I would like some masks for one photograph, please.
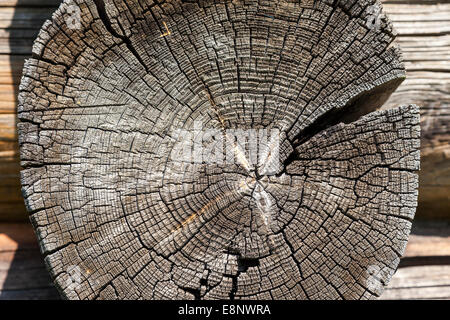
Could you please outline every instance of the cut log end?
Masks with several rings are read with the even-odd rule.
[[[72,299],[367,299],[379,296],[396,269],[407,242],[417,203],[420,128],[418,106],[405,106],[386,111],[377,111],[406,76],[391,24],[382,14],[376,1],[225,1],[172,1],[75,0],[80,19],[75,21],[65,1],[40,33],[24,71],[19,98],[19,139],[21,151],[23,194],[49,270],[63,296]]]

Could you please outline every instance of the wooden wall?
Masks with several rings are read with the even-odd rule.
[[[401,86],[392,96],[384,107],[391,107],[403,104],[414,103],[421,107],[421,127],[422,131],[421,148],[421,163],[419,197],[419,205],[416,218],[439,218],[450,219],[450,1],[442,0],[437,1],[427,0],[390,0],[383,1],[383,5],[399,34],[398,40],[402,48],[407,72],[407,78]]]
[[[0,221],[15,221],[26,220],[27,216],[21,193],[19,174],[20,170],[16,129],[16,97],[21,77],[24,59],[30,56],[32,44],[43,22],[50,17],[59,4],[60,0],[0,0]]]
[[[404,57],[408,73],[408,78],[386,104],[386,108],[403,104],[416,103],[422,107],[423,149],[419,208],[417,216],[421,218],[433,218],[438,217],[450,219],[450,135],[449,131],[450,115],[450,7],[449,1],[413,0],[384,0],[384,7],[399,32],[399,40],[404,52]],[[59,0],[0,0],[0,221],[25,221],[27,216],[20,190],[18,148],[16,130],[16,97],[24,60],[30,55],[32,43],[45,19],[49,18],[60,2]]]

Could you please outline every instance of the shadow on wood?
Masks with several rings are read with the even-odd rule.
[[[0,3],[0,12],[4,25],[0,26],[0,31],[5,31],[0,34],[0,61],[2,68],[0,83],[0,135],[0,221],[20,222],[28,220],[20,185],[20,165],[16,126],[12,124],[17,122],[17,115],[16,111],[18,90],[23,68],[24,60],[30,57],[32,44],[45,20],[49,18],[59,4],[60,0],[45,0],[41,1],[25,0],[7,0]]]
[[[49,275],[44,265],[42,256],[39,251],[38,245],[33,231],[31,226],[27,224],[0,224],[0,300],[23,299],[59,299],[59,294],[53,285]]]
[[[31,231],[20,188],[20,168],[18,150],[17,136],[15,128],[10,128],[11,132],[0,141],[0,194],[0,221],[23,221],[28,224],[0,224],[0,300],[9,299],[54,299],[59,297],[44,266],[43,259],[40,253],[35,236]],[[17,105],[17,96],[24,60],[30,57],[32,44],[45,20],[49,18],[60,2],[59,0],[6,0],[0,6],[6,16],[10,18],[11,24],[5,28],[7,42],[1,47],[3,58],[9,59],[10,69],[10,74],[6,73],[2,84],[9,90],[14,90],[15,106]],[[11,101],[2,101],[1,114],[13,117],[17,120],[16,109],[10,110]]]

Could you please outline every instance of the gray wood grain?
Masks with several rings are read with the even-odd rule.
[[[378,297],[396,269],[406,246],[417,202],[420,132],[418,107],[412,105],[376,112],[406,76],[390,20],[383,18],[379,29],[368,29],[369,8],[375,1],[155,1],[79,0],[82,16],[80,31],[66,26],[67,10],[64,4],[44,26],[33,48],[33,57],[26,62],[19,98],[19,136],[23,190],[44,258],[63,297],[71,299],[365,299]],[[278,129],[281,133],[280,154],[281,166],[275,175],[261,176],[260,166],[250,167],[241,163],[217,165],[179,162],[171,156],[176,129],[193,130],[196,121],[208,129]],[[271,200],[263,213],[254,196],[258,187]],[[72,270],[80,271],[75,287]],[[381,286],[372,285],[374,276]]]

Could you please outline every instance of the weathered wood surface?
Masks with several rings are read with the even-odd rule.
[[[442,300],[440,299],[449,300],[450,298],[450,265],[444,266],[420,266],[404,268],[399,269],[393,278],[389,286],[380,299],[387,300],[421,300],[425,299]]]
[[[399,33],[398,41],[402,48],[407,74],[407,78],[386,104],[387,108],[396,106],[400,103],[409,102],[421,106],[421,163],[418,217],[450,219],[450,32],[450,3],[446,1],[416,1],[396,0],[394,1],[384,1],[384,6]]]
[[[412,234],[409,239],[406,251],[399,268],[386,289],[381,298],[386,300],[395,299],[450,299],[450,225],[447,223],[423,223],[415,222],[413,227]]]
[[[420,173],[420,184],[418,217],[450,217],[448,193],[449,184],[448,137],[448,114],[448,106],[450,82],[448,61],[449,37],[446,31],[450,4],[444,1],[383,1],[385,10],[390,17],[399,33],[398,40],[402,47],[408,77],[387,103],[386,107],[394,107],[406,103],[413,103],[421,107],[422,140],[422,169]],[[18,148],[16,130],[16,115],[18,87],[22,72],[24,59],[31,55],[31,45],[45,19],[49,18],[60,2],[59,0],[0,0],[0,221],[21,221],[28,220],[20,189]]]
[[[39,251],[38,244],[34,233],[31,226],[27,224],[10,224],[2,223],[0,226],[0,300],[23,299],[58,299],[59,295],[52,282],[43,262],[43,258]]]
[[[32,44],[37,35],[40,28],[46,19],[50,18],[52,14],[60,3],[60,0],[0,0],[0,221],[16,221],[25,220],[27,215],[22,196],[19,176],[20,168],[16,128],[17,118],[16,114],[17,108],[17,98],[19,83],[21,78],[24,60],[30,56]]]
[[[437,256],[441,257],[450,256],[450,227],[448,223],[438,222],[428,223],[422,222],[418,222],[414,224],[412,232],[414,236],[410,238],[405,256],[406,257],[428,257]]]
[[[106,1],[80,1],[81,29],[69,29],[67,8],[63,5],[42,30],[24,70],[18,108],[23,190],[47,265],[62,295],[71,299],[172,299],[179,298],[224,299],[367,299],[381,295],[382,287],[373,286],[371,268],[382,268],[380,283],[388,282],[403,255],[417,203],[417,171],[419,167],[419,109],[413,105],[375,112],[406,77],[390,22],[384,18],[379,28],[368,28],[369,8],[375,1],[246,1],[200,2]],[[210,154],[200,162],[179,161],[178,154],[170,154],[177,144],[176,129],[195,130],[196,123],[221,132],[231,128],[280,130],[280,167],[268,172],[278,151],[272,141],[259,143],[260,152],[256,163],[247,158],[250,143],[229,147],[237,156],[234,163],[209,164]],[[73,270],[79,278],[73,286]]]
[[[38,245],[33,231],[30,225],[22,224],[0,224],[0,299],[58,299],[59,295],[51,283],[50,278],[44,266],[42,257],[39,253]],[[432,265],[437,262],[433,262],[427,265],[399,268],[380,299],[446,299],[450,298],[449,289],[450,262],[446,265]],[[443,259],[450,258],[450,226],[442,224],[438,224],[431,227],[415,223],[402,261],[423,257],[431,257]],[[20,253],[23,257],[16,259],[16,253]],[[30,267],[34,268],[32,272],[28,273]]]

